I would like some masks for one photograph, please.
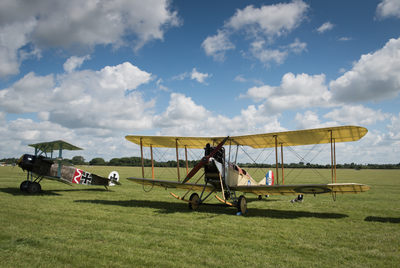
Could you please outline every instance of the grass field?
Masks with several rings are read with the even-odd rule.
[[[236,209],[219,206],[212,198],[209,205],[201,206],[198,212],[188,211],[187,204],[171,197],[167,190],[159,188],[149,189],[127,181],[127,176],[141,176],[139,168],[118,167],[122,184],[107,192],[100,187],[71,186],[51,181],[42,181],[42,194],[33,196],[21,193],[18,186],[26,175],[18,168],[0,167],[0,267],[96,267],[100,266],[117,267],[200,267],[204,266],[231,267],[400,267],[400,170],[338,170],[338,182],[357,182],[371,185],[371,191],[357,195],[340,195],[334,203],[330,195],[306,196],[303,203],[289,203],[290,197],[273,197],[248,204],[248,214],[244,217],[235,215]],[[312,170],[304,170],[297,179],[296,183],[317,182],[311,174]],[[111,167],[89,167],[89,171],[107,176]],[[322,170],[323,175],[329,178],[330,170]],[[248,201],[256,201],[255,196],[247,195]]]

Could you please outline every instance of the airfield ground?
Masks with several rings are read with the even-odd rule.
[[[125,178],[131,176],[140,176],[140,168],[116,167],[120,174],[122,186],[112,188],[111,192],[99,187],[71,186],[48,180],[42,182],[43,193],[33,196],[19,192],[19,185],[26,175],[17,167],[0,167],[0,267],[144,267],[149,266],[160,267],[332,267],[399,267],[400,259],[400,170],[338,170],[338,182],[356,182],[368,184],[372,189],[368,192],[356,195],[338,195],[335,203],[330,195],[306,196],[303,203],[289,203],[290,197],[272,197],[248,204],[249,213],[245,216],[236,216],[236,209],[220,207],[214,197],[208,206],[201,206],[198,212],[189,211],[186,204],[171,197],[166,189],[145,187],[144,192],[142,186],[129,182]],[[288,176],[287,183],[328,182],[316,179],[313,170],[303,170],[293,182]],[[112,167],[89,167],[89,171],[106,176]],[[331,170],[319,170],[328,179]],[[248,201],[256,201],[256,196],[247,195]],[[182,190],[174,192],[182,195]]]

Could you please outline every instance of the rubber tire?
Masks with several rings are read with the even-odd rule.
[[[200,203],[200,199],[198,194],[196,193],[192,193],[189,199],[190,203],[189,201],[189,209],[194,210],[194,211],[198,210]]]
[[[41,186],[40,184],[36,182],[33,182],[29,184],[28,189],[28,193],[33,194],[39,193],[41,190]]]
[[[31,184],[31,181],[26,180],[24,181],[20,184],[20,190],[23,192],[27,192],[30,184]]]
[[[238,199],[238,205],[237,203],[238,212],[239,212],[243,215],[245,215],[247,212],[247,202],[245,196],[241,195]]]

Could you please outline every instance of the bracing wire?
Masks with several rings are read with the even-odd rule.
[[[315,150],[315,148],[320,144],[316,143],[312,146],[312,148],[306,151],[308,152],[303,156],[302,156],[291,147],[293,146],[284,146],[291,152],[301,161],[299,162],[308,162],[306,160],[306,159],[311,152]],[[310,169],[320,177],[326,179],[328,179],[316,169],[314,168]],[[300,170],[295,177],[289,179],[294,180],[300,176],[305,169],[305,167]],[[321,148],[314,157],[313,156],[309,162],[311,162],[322,152],[323,148],[322,145]],[[291,169],[285,176],[286,178],[290,176],[290,175],[294,170],[295,169]],[[283,144],[284,143],[286,142],[282,140]]]
[[[314,150],[317,144],[316,144],[305,154],[307,155],[302,156],[295,151],[291,146],[287,146],[288,149],[297,157],[298,157],[301,162],[306,162],[306,159],[310,152]],[[325,176],[316,169],[315,168],[311,168],[312,171],[318,176],[322,178],[327,179],[326,176]],[[317,153],[310,161],[311,162],[322,152],[323,148],[322,146],[321,148]],[[305,169],[305,167],[300,170],[300,172],[292,179],[294,180],[301,175],[301,174]],[[291,174],[294,169],[293,169],[289,171],[287,175],[288,176]]]
[[[154,147],[153,148],[153,155],[157,157],[158,160],[162,162],[163,161],[167,162],[165,156],[168,150],[163,150],[163,152],[162,152]],[[164,176],[165,175],[171,174],[171,176],[176,176],[175,172],[171,169],[165,169],[163,168],[159,174],[160,176]]]
[[[239,146],[244,153],[248,156],[251,161],[253,161],[254,164],[257,164],[257,161],[265,150],[266,150],[266,148],[262,148],[264,149],[259,153],[255,159],[254,159],[244,150],[243,146]],[[262,167],[257,167],[257,165],[254,171],[253,170],[254,174],[257,174],[258,171],[262,169]],[[264,160],[264,161],[269,158],[272,153],[272,151],[271,151]]]

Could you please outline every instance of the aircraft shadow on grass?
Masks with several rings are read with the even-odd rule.
[[[364,221],[373,222],[390,223],[400,223],[400,218],[388,217],[383,217],[369,216],[365,218]]]
[[[110,205],[126,207],[139,207],[157,209],[159,213],[163,214],[178,213],[193,213],[193,211],[189,210],[187,203],[178,203],[161,201],[143,200],[125,200],[121,201],[107,200],[76,200],[73,202],[90,203],[95,204]],[[283,219],[309,218],[332,219],[338,219],[348,217],[346,214],[313,212],[302,211],[280,210],[268,209],[250,208],[245,217],[261,217]],[[236,214],[236,209],[226,209],[226,205],[220,204],[210,204],[206,203],[201,205],[202,206],[196,211],[202,213],[225,214]],[[204,205],[207,208],[202,208]]]
[[[99,192],[110,191],[103,188],[104,189],[101,188],[97,189],[73,189],[53,190],[41,190],[38,194],[37,192],[34,196],[58,196],[62,195],[59,193],[64,192]],[[33,196],[23,192],[20,191],[20,188],[8,187],[6,188],[0,188],[0,192],[2,192],[16,196]]]

